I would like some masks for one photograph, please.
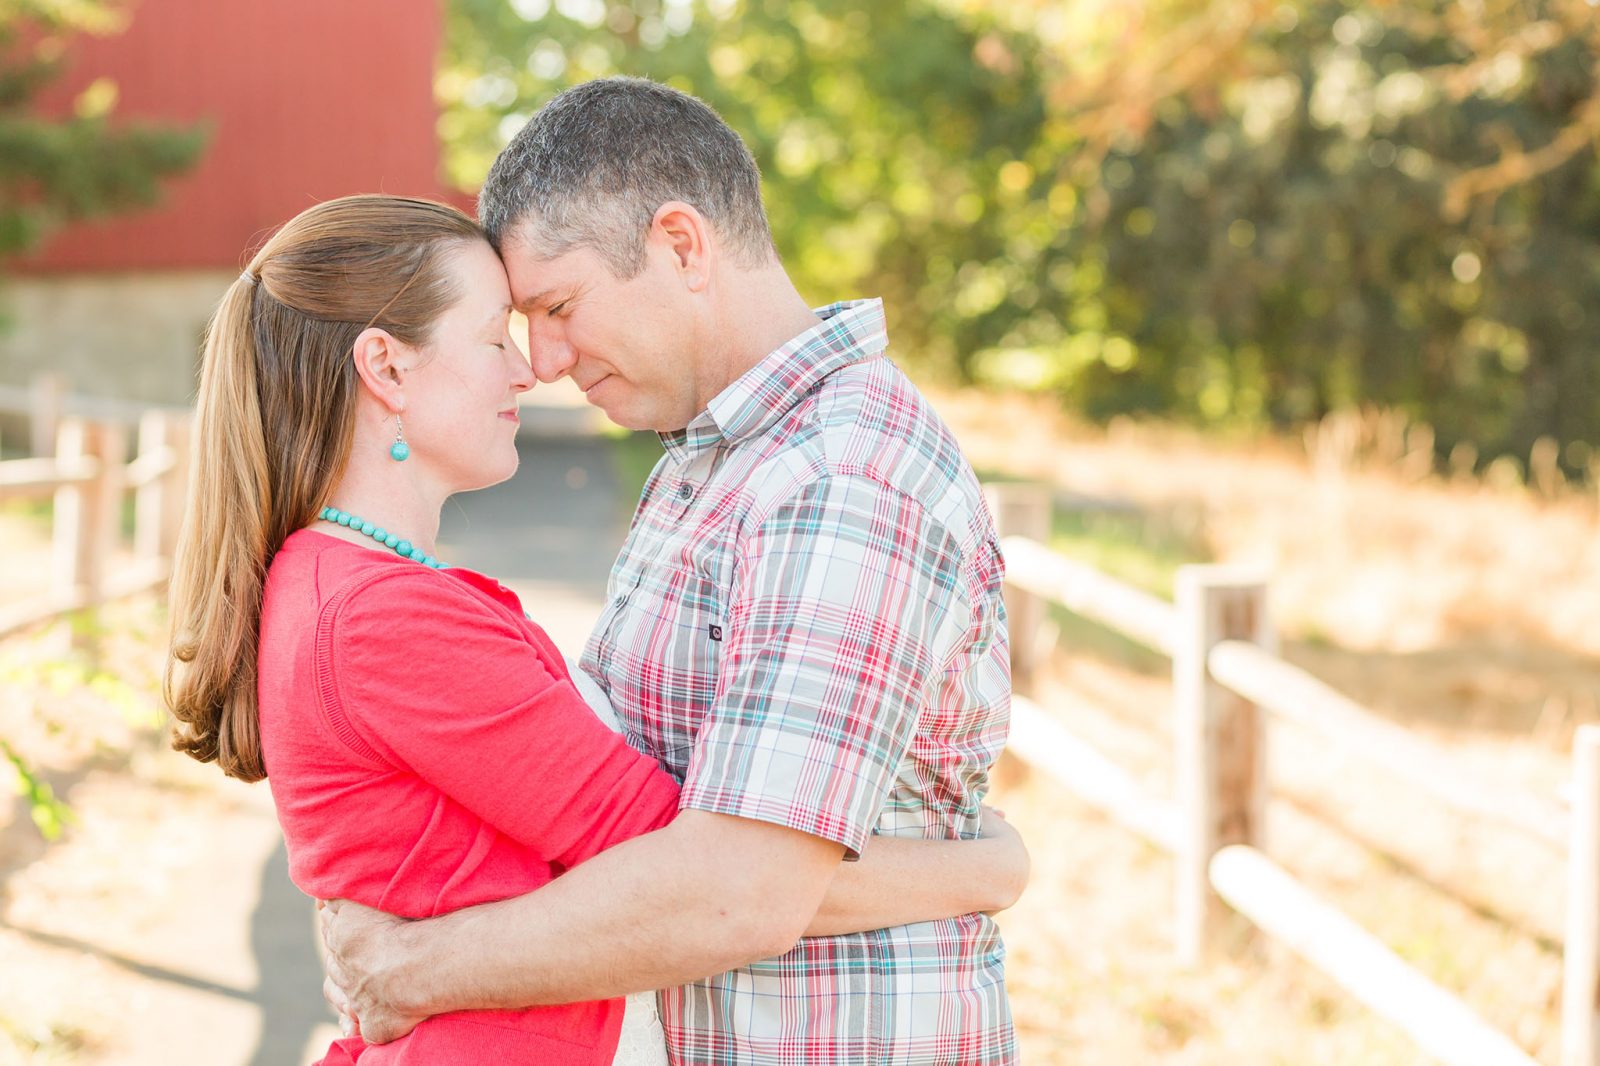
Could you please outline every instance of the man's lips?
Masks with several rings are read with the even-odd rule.
[[[516,423],[520,423],[520,417],[518,409],[514,407],[509,409],[498,412],[498,417]]]

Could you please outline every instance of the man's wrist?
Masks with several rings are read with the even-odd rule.
[[[398,1013],[413,1017],[431,1017],[457,1008],[443,1002],[440,968],[431,961],[431,951],[438,938],[434,927],[442,918],[404,922],[396,928],[396,961],[389,975],[387,993]]]

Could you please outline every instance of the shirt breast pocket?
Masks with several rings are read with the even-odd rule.
[[[658,685],[665,714],[661,716],[661,735],[655,738],[656,751],[669,751],[692,745],[701,721],[715,699],[722,650],[728,639],[725,592],[717,580],[695,566],[686,566],[674,571],[671,589],[660,604],[662,611],[655,625],[662,639],[650,658],[649,669],[659,670]]]

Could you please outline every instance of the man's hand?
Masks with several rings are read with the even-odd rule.
[[[369,1044],[384,1044],[405,1036],[429,1015],[407,1005],[408,989],[403,967],[407,958],[404,931],[410,922],[348,901],[332,900],[320,905],[322,935],[326,951],[322,960],[327,974],[323,992],[330,1005],[338,1012],[346,1035],[360,1034]]]

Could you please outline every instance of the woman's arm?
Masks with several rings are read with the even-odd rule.
[[[322,707],[331,728],[373,763],[406,771],[433,786],[483,822],[550,862],[570,869],[615,844],[665,825],[677,813],[678,786],[669,776],[596,718],[558,664],[527,639],[519,619],[462,582],[419,566],[391,572],[330,602],[331,623],[318,629],[325,678]],[[411,619],[403,640],[394,636],[394,618]]]
[[[951,841],[876,836],[857,862],[842,863],[820,907],[806,931],[807,936],[829,936],[957,916],[980,911],[992,913],[1012,906],[1025,888],[1029,872],[1029,855],[1020,835],[998,811],[984,807],[982,836],[972,841]]]

